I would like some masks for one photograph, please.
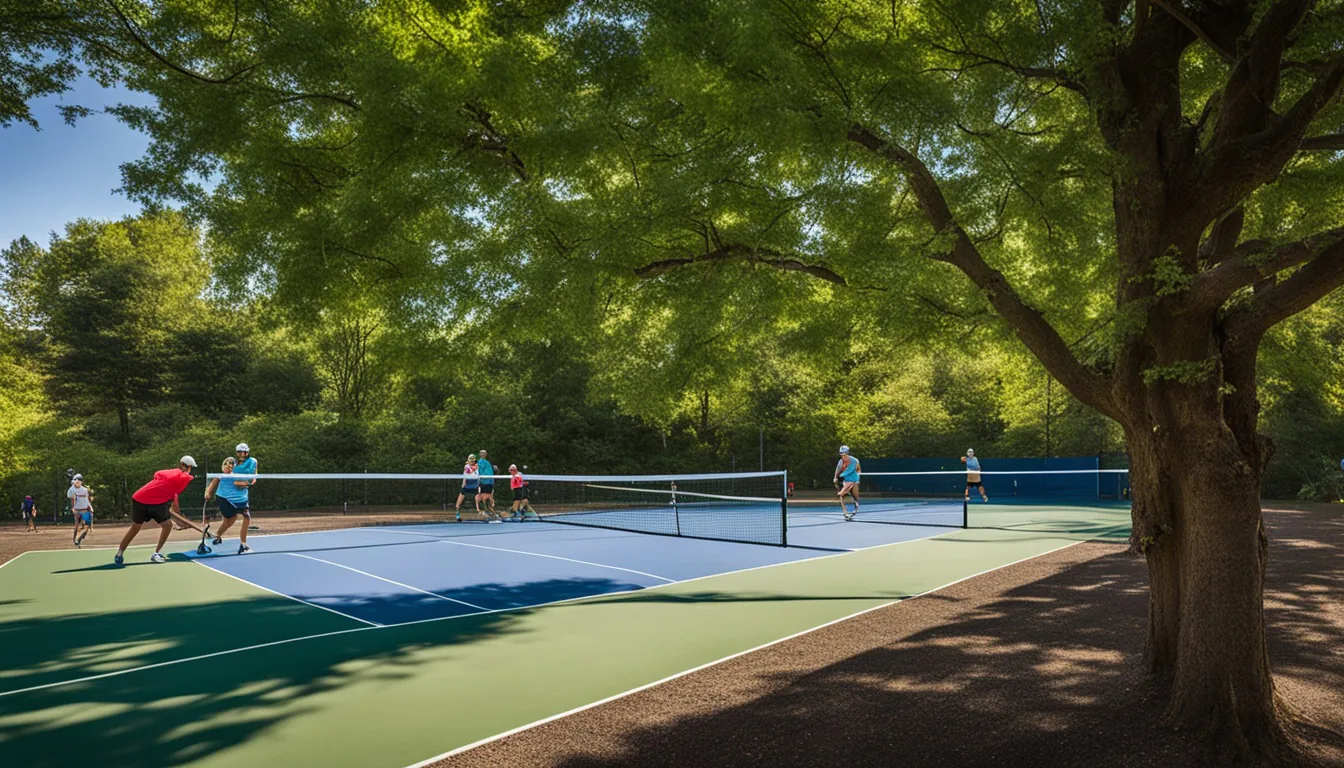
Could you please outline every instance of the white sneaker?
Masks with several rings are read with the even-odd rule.
[[[503,523],[501,522],[503,521],[498,518],[493,518],[489,520],[488,521],[489,524],[498,524]]]
[[[156,552],[150,557],[150,562],[155,563],[163,563],[168,560],[160,553]]]

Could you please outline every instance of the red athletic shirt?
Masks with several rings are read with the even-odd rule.
[[[518,489],[524,487],[524,480],[521,473],[513,474],[510,480],[510,485],[511,489]]]
[[[175,468],[157,471],[151,481],[132,494],[133,499],[143,504],[154,505],[170,502],[180,494],[192,480],[192,474]]]

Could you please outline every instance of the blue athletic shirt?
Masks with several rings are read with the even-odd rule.
[[[848,465],[840,473],[841,480],[845,482],[858,482],[860,469],[859,460],[850,454]],[[843,459],[837,463],[838,468]]]
[[[971,471],[976,472],[980,471],[980,464],[977,457],[967,457],[966,466],[967,471]]]
[[[32,512],[36,505],[34,500],[30,499],[25,499],[22,503],[22,512]]]
[[[493,485],[495,481],[489,476],[494,474],[493,465],[485,458],[478,459],[478,470],[480,477],[480,483],[483,485]]]
[[[249,499],[248,487],[239,487],[233,484],[240,481],[235,481],[223,476],[216,490],[217,495],[235,506],[242,506],[247,504]],[[246,460],[236,465],[234,470],[234,474],[252,474],[256,472],[257,464],[256,460],[249,456]]]

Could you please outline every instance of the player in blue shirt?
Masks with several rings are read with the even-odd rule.
[[[493,466],[487,457],[489,452],[482,448],[479,452],[478,468],[479,480],[479,491],[477,497],[477,507],[488,514],[491,523],[497,523],[501,521],[495,509],[494,490]]]
[[[238,554],[243,554],[251,551],[246,541],[251,522],[249,500],[249,488],[255,484],[255,479],[242,481],[220,482],[216,478],[207,489],[206,496],[207,502],[214,494],[218,499],[217,505],[224,519],[213,541],[214,546],[222,545],[223,537],[241,513],[243,520],[239,535],[240,543]],[[250,456],[250,447],[245,443],[239,443],[236,448],[236,458],[225,459],[222,471],[226,473],[241,474],[256,474],[258,466],[257,460]]]
[[[968,501],[972,488],[977,489],[984,502],[988,501],[982,482],[980,471],[981,467],[973,449],[968,449],[965,456],[961,458],[961,462],[966,465],[966,482],[964,499]]]
[[[36,521],[38,511],[35,500],[29,495],[24,497],[21,508],[23,518],[27,523],[29,532],[37,532]]]
[[[850,448],[846,445],[842,445],[839,450],[840,457],[833,478],[833,482],[838,489],[838,494],[845,520],[850,521],[859,510],[859,488],[861,469],[859,460],[850,454]],[[845,503],[846,494],[850,496],[855,504],[852,512],[847,509]]]

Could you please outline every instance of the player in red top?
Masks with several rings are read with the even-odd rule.
[[[531,508],[529,500],[528,483],[518,468],[516,464],[511,464],[508,469],[510,476],[510,486],[513,493],[512,515],[514,520],[519,521],[526,519],[526,512],[532,512],[536,514]]]
[[[167,561],[161,551],[172,530],[171,517],[175,517],[187,526],[199,531],[204,531],[181,515],[178,496],[193,479],[191,472],[197,465],[192,456],[182,456],[178,468],[157,471],[151,481],[132,494],[132,524],[121,542],[114,559],[115,565],[122,565],[124,551],[139,532],[143,524],[152,519],[159,523],[161,528],[155,553],[151,557],[151,562],[160,563]]]

